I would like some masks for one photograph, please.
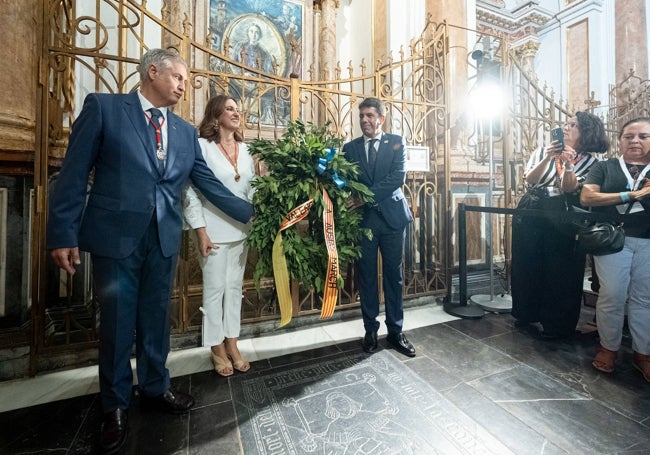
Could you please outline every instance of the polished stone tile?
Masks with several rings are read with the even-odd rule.
[[[0,414],[0,453],[7,454],[12,454],[48,451],[54,453],[59,452],[64,453],[70,446],[77,436],[77,431],[89,417],[93,403],[97,400],[97,396],[92,395],[39,405],[29,408],[20,409]]]
[[[481,452],[528,454],[645,454],[650,444],[650,386],[631,365],[630,337],[626,331],[615,374],[607,375],[592,369],[591,362],[598,344],[597,333],[590,331],[566,340],[543,341],[530,332],[514,328],[511,315],[489,313],[480,320],[465,320],[449,317],[439,305],[407,309],[405,313],[405,332],[418,351],[415,358],[408,358],[386,348],[384,323],[380,332],[380,351],[374,356],[391,358],[399,375],[426,384],[433,391],[417,403],[423,407],[440,393],[437,403],[448,402],[444,422],[455,424],[447,429],[457,436],[459,447],[450,445],[439,453]],[[240,350],[251,362],[251,371],[224,379],[213,371],[208,348],[196,348],[170,353],[169,363],[173,388],[194,394],[196,405],[187,416],[172,416],[142,409],[136,393],[129,415],[130,432],[125,453],[164,454],[244,454],[240,429],[243,423],[235,415],[235,403],[241,398],[233,384],[269,377],[288,371],[303,372],[317,364],[349,356],[361,355],[362,322],[357,319],[312,327],[280,329],[269,335],[240,340]],[[45,375],[27,380],[0,384],[0,454],[44,453],[97,454],[97,439],[101,418],[95,367]],[[461,446],[468,435],[490,442],[485,448]],[[580,319],[587,322],[593,317],[593,308],[586,308]],[[308,392],[298,387],[292,396],[298,397]],[[324,375],[323,380],[334,380],[330,375]]]
[[[423,331],[423,336],[418,343],[420,352],[431,358],[452,374],[465,381],[469,381],[473,379],[511,368],[517,362],[512,357],[491,347],[480,341],[472,338],[445,324],[441,324],[418,330]]]
[[[477,422],[481,422],[485,429],[489,431],[511,450],[518,455],[557,455],[570,453],[552,443],[545,437],[529,426],[525,420],[521,420],[505,410],[472,387],[461,383],[459,386],[449,389],[444,395],[460,409]],[[505,383],[504,388],[509,387]]]
[[[468,385],[473,387],[490,400],[496,402],[524,402],[529,401],[534,402],[548,400],[588,400],[592,397],[585,393],[581,393],[550,376],[546,375],[531,367],[523,364],[516,364],[512,368],[491,374],[468,382]]]
[[[506,411],[524,421],[537,432],[545,437],[554,444],[563,448],[570,453],[620,454],[647,453],[650,442],[650,429],[630,420],[593,400],[542,400],[521,402],[511,401],[499,403]]]
[[[232,455],[243,454],[238,425],[233,409],[232,402],[228,401],[200,408],[192,411],[189,430],[189,449],[187,453],[191,455],[225,454]]]

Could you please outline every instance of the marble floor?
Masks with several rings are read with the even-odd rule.
[[[408,358],[388,349],[407,368],[445,398],[447,404],[499,442],[508,454],[648,454],[650,445],[650,386],[631,365],[630,340],[626,335],[615,373],[609,376],[598,372],[589,365],[599,341],[593,326],[593,307],[583,307],[580,329],[573,338],[553,341],[541,340],[532,330],[515,328],[510,314],[489,314],[478,320],[458,319],[446,314],[439,304],[433,304],[406,309],[405,331],[417,350],[416,358]],[[25,380],[0,383],[0,454],[97,454],[96,444],[101,412],[99,405],[96,368],[84,368],[63,372],[52,373]],[[197,348],[170,353],[169,363],[173,387],[194,394],[197,406],[186,416],[167,416],[140,409],[137,395],[129,414],[130,431],[124,454],[243,454],[241,435],[233,403],[233,379],[222,378],[212,371],[207,348]],[[362,329],[359,319],[309,328],[281,330],[274,334],[240,341],[241,350],[252,362],[252,370],[245,375],[263,374],[276,370],[306,366],[331,358],[360,351]],[[477,448],[463,453],[488,453],[482,446]],[[380,331],[380,346],[385,346],[383,338]]]

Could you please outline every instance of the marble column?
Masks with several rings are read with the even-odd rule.
[[[41,19],[39,15],[40,8],[37,0],[8,0],[3,3],[3,12],[0,16],[0,30],[4,31],[3,43],[0,47],[0,60],[5,68],[0,73],[0,133],[0,158],[6,163],[32,160],[26,152],[33,153],[35,146],[35,133],[37,113],[36,69],[40,54],[37,41]]]
[[[447,90],[447,94],[463,94],[459,96],[454,96],[449,99],[449,116],[452,133],[451,143],[452,149],[462,149],[463,145],[458,142],[465,127],[463,117],[463,111],[465,104],[465,95],[468,91],[468,82],[467,59],[469,51],[467,40],[467,30],[448,26],[448,33],[449,43],[454,43],[449,50]],[[459,2],[455,0],[426,0],[426,13],[431,16],[431,20],[437,24],[445,21],[450,24],[466,27],[468,22],[467,2]],[[475,9],[469,14],[476,15]]]
[[[320,15],[319,39],[318,44],[318,63],[320,79],[325,80],[331,80],[334,76],[334,70],[336,66],[336,11],[339,6],[338,0],[323,0],[319,3],[321,8]]]
[[[647,0],[615,0],[615,31],[616,67],[616,82],[619,83],[628,77],[632,69],[635,75],[642,80],[648,80],[648,40],[646,24],[648,11]]]
[[[177,50],[190,66],[192,65],[191,54],[191,47],[189,39],[192,32],[193,24],[190,18],[194,17],[191,0],[174,0],[167,3],[163,3],[162,16],[163,21],[170,30],[183,30],[183,37],[179,39],[179,37],[175,34],[163,32],[161,47],[166,48],[172,47]],[[193,121],[188,90],[185,95],[173,108],[174,113],[182,117],[187,120]]]

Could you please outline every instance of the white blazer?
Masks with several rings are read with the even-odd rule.
[[[245,224],[233,219],[211,203],[197,190],[191,186],[188,186],[185,193],[184,214],[185,221],[193,229],[205,227],[208,235],[213,243],[225,243],[239,241],[246,238],[250,229],[250,223]],[[204,159],[217,178],[236,196],[251,203],[254,191],[250,184],[255,175],[255,168],[254,161],[248,150],[247,144],[240,142],[237,166],[240,177],[239,181],[235,181],[235,172],[232,165],[214,142],[209,142],[203,138],[199,138],[199,142]]]

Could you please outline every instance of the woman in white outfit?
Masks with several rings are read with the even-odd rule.
[[[200,256],[199,260],[203,274],[203,300],[202,304],[203,320],[202,338],[204,346],[210,346],[215,369],[221,376],[231,376],[235,370],[245,372],[251,365],[242,357],[237,345],[240,329],[243,278],[248,250],[246,242],[250,224],[243,224],[226,215],[191,187],[187,187],[184,214],[187,223],[196,232]],[[210,99],[206,107],[204,116],[199,128],[199,142],[207,164],[221,182],[237,196],[250,202],[254,193],[250,183],[255,176],[255,165],[240,131],[241,119],[236,101],[229,96],[219,95]]]

